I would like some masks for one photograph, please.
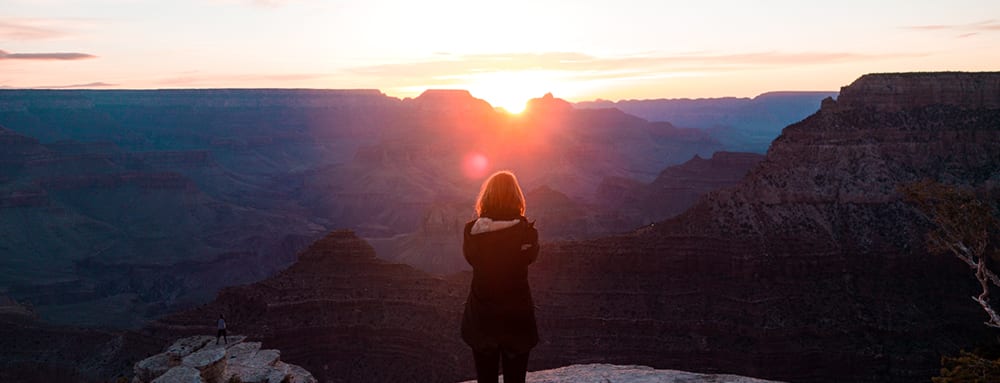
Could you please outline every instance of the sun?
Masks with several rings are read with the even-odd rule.
[[[520,114],[526,107],[528,99],[521,96],[513,96],[509,97],[494,97],[494,100],[489,102],[495,107],[503,108],[507,112],[513,114]]]
[[[473,75],[464,76],[465,87],[475,96],[485,100],[495,107],[503,108],[509,113],[516,114],[521,113],[526,107],[528,100],[553,91],[557,85],[552,75],[542,71],[517,71],[505,72],[493,72],[477,73]]]

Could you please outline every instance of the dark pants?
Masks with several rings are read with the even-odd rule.
[[[488,351],[483,352],[473,351],[477,375],[477,381],[480,383],[494,383],[498,382],[498,378],[499,368],[502,360],[504,383],[524,383],[529,353],[515,354],[503,351],[498,349]]]
[[[227,334],[225,329],[219,329],[217,333],[217,343],[218,345],[219,341],[221,337],[224,341],[225,339],[225,343],[228,343]]]

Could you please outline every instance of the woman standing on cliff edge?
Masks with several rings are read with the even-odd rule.
[[[478,383],[497,382],[499,369],[502,360],[505,383],[524,382],[529,352],[538,342],[533,302],[527,278],[527,268],[539,256],[538,232],[524,215],[525,203],[523,193],[514,174],[508,171],[500,171],[490,176],[482,186],[475,207],[478,218],[464,226],[463,254],[473,269],[473,278],[463,317],[461,329],[462,338],[473,350]]]

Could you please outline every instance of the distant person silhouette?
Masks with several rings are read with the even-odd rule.
[[[473,269],[473,277],[463,316],[461,331],[463,340],[472,348],[479,383],[497,382],[501,361],[505,383],[519,383],[525,381],[529,352],[538,342],[533,302],[527,277],[528,266],[535,261],[539,253],[538,232],[525,216],[525,199],[514,173],[501,171],[492,175],[483,183],[475,207],[478,218],[464,226],[463,255]]]
[[[226,344],[228,344],[226,324],[224,317],[221,313],[217,322],[218,331],[217,332],[217,344],[219,344],[220,337],[224,342]]]

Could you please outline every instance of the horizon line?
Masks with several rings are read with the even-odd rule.
[[[356,92],[376,92],[383,96],[400,100],[414,99],[430,91],[463,91],[469,93],[472,97],[490,102],[484,98],[476,97],[469,89],[457,88],[426,88],[416,96],[399,96],[391,95],[378,88],[317,88],[295,87],[215,87],[191,88],[65,88],[41,86],[37,87],[8,87],[0,87],[0,92],[19,91],[58,92],[136,92],[147,91],[151,92],[160,91],[170,92],[175,91],[323,91]],[[550,91],[533,98],[540,98],[550,93],[556,98],[565,100],[572,103],[597,102],[644,101],[659,100],[700,100],[723,99],[753,99],[763,95],[779,93],[839,93],[841,89],[833,90],[772,90],[759,93],[753,96],[725,96],[703,97],[669,97],[647,98],[630,98],[610,99],[599,97],[574,101],[557,96]]]

